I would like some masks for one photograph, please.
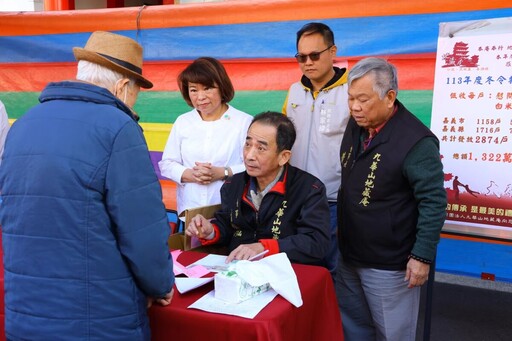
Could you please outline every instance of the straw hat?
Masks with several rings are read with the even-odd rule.
[[[125,36],[103,31],[96,31],[91,34],[84,48],[74,47],[73,52],[76,60],[84,60],[98,64],[125,75],[133,77],[142,88],[152,88],[154,84],[142,76],[143,48],[134,40]]]

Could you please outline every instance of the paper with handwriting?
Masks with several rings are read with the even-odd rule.
[[[208,255],[189,265],[188,267],[201,266],[207,269],[212,272],[217,272],[226,271],[228,267],[226,263],[227,256],[212,254],[208,254]]]

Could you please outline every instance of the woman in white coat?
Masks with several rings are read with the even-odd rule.
[[[161,174],[177,183],[177,210],[179,214],[186,209],[220,203],[220,188],[225,180],[231,175],[245,170],[243,162],[243,148],[248,127],[253,117],[238,110],[228,104],[234,97],[234,88],[222,64],[214,58],[208,57],[202,57],[197,59],[183,70],[178,77],[178,84],[182,95],[186,102],[194,109],[179,116],[174,124],[164,150],[162,159],[159,163]]]

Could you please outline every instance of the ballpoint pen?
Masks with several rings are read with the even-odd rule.
[[[264,255],[270,251],[268,250],[264,250],[264,251],[253,256],[248,259],[248,261],[258,260],[262,258],[263,258]]]

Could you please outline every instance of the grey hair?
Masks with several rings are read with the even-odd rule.
[[[88,82],[106,88],[110,90],[114,88],[116,83],[120,80],[126,78],[130,80],[129,84],[131,88],[136,84],[135,80],[122,74],[107,68],[101,65],[84,60],[81,60],[78,62],[76,79],[79,80]]]
[[[352,82],[370,73],[374,76],[374,83],[373,87],[374,91],[378,93],[380,98],[383,99],[389,90],[393,90],[398,94],[398,81],[396,67],[385,60],[381,58],[370,57],[361,60],[352,67],[348,75],[348,86],[350,87]]]

